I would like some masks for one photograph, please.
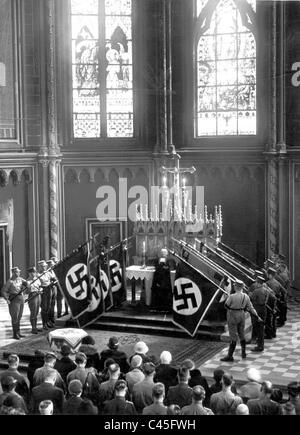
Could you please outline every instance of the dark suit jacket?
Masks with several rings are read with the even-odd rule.
[[[192,389],[195,386],[199,385],[203,387],[205,391],[206,395],[203,403],[204,407],[209,405],[210,397],[210,391],[209,386],[206,380],[201,374],[200,370],[196,369],[190,371],[190,376],[189,385]]]
[[[160,382],[164,384],[165,386],[165,392],[167,396],[167,394],[170,386],[175,386],[178,384],[177,373],[177,369],[168,364],[159,364],[156,368],[155,373],[156,371],[154,378],[154,382]]]
[[[103,414],[106,415],[136,415],[137,413],[133,404],[133,403],[121,398],[118,398],[118,397],[111,400],[104,402],[103,410]]]
[[[193,390],[187,384],[183,383],[179,383],[177,386],[171,387],[169,389],[168,394],[166,400],[166,405],[177,404],[181,408],[185,406],[190,405],[192,402],[192,394]]]
[[[67,375],[72,371],[76,369],[77,367],[74,361],[73,361],[68,357],[63,357],[59,360],[57,360],[54,366],[54,367],[60,374],[64,382],[66,382],[67,378]]]
[[[39,413],[39,405],[41,401],[46,400],[51,400],[53,403],[54,414],[59,414],[63,412],[64,403],[65,401],[63,392],[60,388],[56,387],[49,383],[44,382],[38,386],[33,388],[31,398],[30,409],[32,413],[37,414]]]

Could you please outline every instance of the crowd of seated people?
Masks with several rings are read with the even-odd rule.
[[[1,372],[0,377],[2,392],[0,396],[0,415],[32,414],[47,415],[63,414],[68,415],[222,415],[300,415],[300,382],[291,382],[287,388],[287,395],[263,378],[257,369],[251,367],[247,373],[247,382],[237,387],[231,374],[219,369],[213,373],[213,382],[208,382],[192,360],[186,359],[178,365],[173,364],[171,352],[164,350],[159,357],[152,354],[145,342],[137,342],[132,350],[132,354],[128,355],[120,348],[117,337],[111,337],[105,350],[98,353],[93,338],[89,337],[73,358],[70,347],[63,345],[59,355],[53,352],[43,353],[38,350],[28,367],[28,377],[19,372],[19,357],[14,354],[8,357],[8,369]]]

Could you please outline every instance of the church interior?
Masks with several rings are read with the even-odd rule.
[[[176,364],[192,360],[211,385],[215,369],[229,371],[239,386],[246,382],[249,369],[255,369],[264,382],[261,387],[266,397],[272,394],[269,382],[282,391],[287,402],[291,402],[291,383],[297,383],[294,413],[300,413],[300,345],[297,340],[300,318],[300,186],[300,1],[219,0],[0,0],[0,289],[10,280],[12,268],[19,268],[22,278],[42,260],[56,259],[61,262],[96,234],[100,241],[109,235],[109,244],[113,246],[124,240],[128,243],[127,266],[152,264],[163,247],[181,250],[186,243],[190,267],[229,273],[213,285],[219,286],[229,276],[249,286],[257,279],[256,269],[264,270],[266,260],[283,259],[289,274],[287,294],[287,317],[272,339],[266,339],[263,353],[247,353],[248,358],[220,361],[226,355],[231,337],[224,313],[210,324],[206,317],[192,337],[172,324],[171,313],[155,310],[144,312],[136,301],[151,298],[148,280],[138,286],[127,278],[128,310],[107,312],[88,330],[100,351],[116,335],[129,356],[137,343],[144,342],[159,355],[170,349]],[[48,332],[16,341],[11,338],[10,316],[5,299],[0,297],[0,368],[6,370],[10,353],[19,354],[21,371],[27,372],[29,362],[26,347],[46,349]],[[195,235],[182,231],[182,225],[160,225],[160,210],[150,204],[152,188],[158,186],[162,191],[162,208],[164,204],[163,187],[174,188],[174,215],[176,194],[191,185],[191,201],[177,203],[191,218],[184,217],[184,225],[198,219],[202,227]],[[213,251],[217,243],[231,255],[213,261],[205,260],[202,248]],[[57,317],[55,327],[75,327],[69,318]],[[22,322],[31,330],[29,309],[25,306]],[[246,336],[253,326],[249,314],[245,326]],[[149,201],[142,202],[143,191],[149,195]]]

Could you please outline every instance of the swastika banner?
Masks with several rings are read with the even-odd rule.
[[[114,306],[118,306],[126,300],[126,274],[125,257],[124,259],[125,254],[123,250],[123,245],[121,241],[120,245],[115,248],[110,254],[110,262],[109,260],[110,268],[110,274],[111,286],[113,298],[113,302]]]
[[[56,264],[53,269],[56,275],[58,282],[58,286],[70,308],[71,313],[73,318],[76,318],[87,310],[89,306],[88,296],[89,286],[89,281],[87,264],[88,258],[87,260],[88,254],[84,248],[78,250],[62,261]]]
[[[87,310],[77,318],[78,327],[82,328],[87,326],[95,322],[98,318],[104,314],[105,310],[105,296],[107,296],[107,291],[105,294],[104,285],[107,290],[109,287],[108,277],[104,273],[101,268],[101,257],[97,256],[92,259],[89,266],[90,272],[90,302]]]
[[[186,331],[189,335],[194,336],[199,326],[203,320],[210,307],[220,290],[217,285],[212,282],[199,271],[188,264],[188,262],[176,256],[178,261],[173,291],[173,323]]]

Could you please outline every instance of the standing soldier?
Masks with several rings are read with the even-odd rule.
[[[278,325],[276,326],[280,327],[283,326],[286,320],[287,304],[287,292],[283,286],[276,279],[276,270],[272,268],[268,268],[268,280],[266,283],[273,291],[275,293],[277,300],[278,321]]]
[[[52,294],[51,289],[52,284],[51,281],[51,275],[47,268],[47,264],[45,260],[38,261],[39,271],[39,278],[41,285],[43,291],[41,297],[41,314],[43,326],[44,331],[52,328],[52,324],[50,323],[50,319],[51,297]]]
[[[13,267],[11,270],[12,274],[11,278],[6,283],[3,288],[2,295],[7,302],[8,303],[9,311],[11,318],[13,333],[13,338],[17,340],[25,336],[20,333],[20,321],[22,317],[24,306],[24,300],[23,291],[25,291],[27,284],[25,279],[21,278],[20,274],[21,270],[17,267]]]
[[[26,292],[28,295],[28,304],[30,311],[30,320],[32,328],[32,334],[38,334],[39,330],[37,328],[37,319],[41,303],[41,283],[37,276],[37,271],[35,267],[32,267],[28,269],[27,291]]]
[[[253,328],[256,332],[256,336],[257,346],[251,351],[258,352],[262,352],[264,349],[264,333],[265,325],[267,314],[267,309],[266,307],[269,296],[269,292],[265,284],[264,285],[265,279],[261,276],[257,276],[257,281],[259,285],[252,293],[250,297],[253,306],[259,317],[262,321],[258,320],[257,316],[253,317],[252,316]]]
[[[257,313],[253,307],[248,295],[242,292],[244,287],[244,283],[237,279],[234,285],[235,293],[230,295],[225,302],[225,306],[227,310],[227,319],[230,338],[231,340],[227,356],[221,359],[221,361],[234,361],[233,355],[235,350],[238,338],[240,339],[241,346],[242,350],[242,359],[246,358],[246,343],[244,330],[245,326],[245,311],[249,312],[255,316],[258,317]]]
[[[49,321],[52,327],[54,326],[55,322],[55,307],[57,295],[57,285],[56,287],[57,281],[56,276],[53,270],[52,269],[56,263],[51,259],[47,261],[48,270],[51,277],[51,290],[50,288],[51,294],[50,308],[49,317]]]
[[[266,304],[267,312],[266,318],[265,333],[265,338],[269,339],[276,338],[276,326],[277,304],[277,299],[275,294],[273,290],[265,284],[268,291],[268,296]]]

